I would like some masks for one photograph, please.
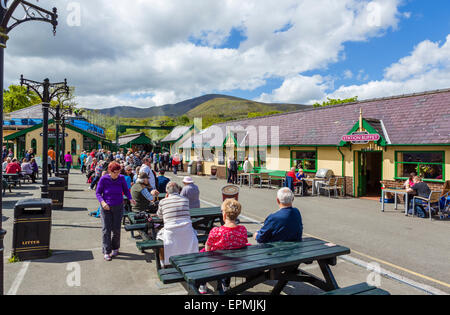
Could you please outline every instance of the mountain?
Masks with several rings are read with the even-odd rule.
[[[160,106],[156,106],[148,108],[141,108],[126,106],[121,106],[97,110],[97,113],[110,116],[117,116],[125,118],[144,118],[156,116],[180,116],[185,114],[197,106],[212,99],[217,98],[238,99],[230,96],[215,94],[209,94],[203,96],[183,101],[175,104],[171,104]],[[86,109],[91,111],[93,109]]]
[[[293,104],[269,104],[256,102],[240,98],[225,95],[215,94],[210,94],[187,100],[174,104],[170,104],[156,107],[144,108],[140,108],[124,106],[103,109],[96,111],[100,114],[111,116],[116,116],[124,118],[145,118],[157,116],[181,116],[186,114],[189,118],[198,117],[214,116],[227,117],[232,117],[237,118],[246,117],[249,112],[268,113],[266,112],[281,111],[283,112],[310,108],[310,106]]]
[[[215,116],[241,118],[247,117],[248,113],[265,113],[277,111],[284,112],[309,108],[311,107],[306,105],[286,104],[269,104],[240,99],[230,99],[218,97],[200,104],[186,113],[189,118]]]

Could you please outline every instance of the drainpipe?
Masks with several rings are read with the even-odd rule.
[[[342,176],[344,179],[344,192],[345,190],[345,157],[339,146],[337,146],[338,151],[341,155],[342,159]],[[345,197],[345,192],[344,195]]]

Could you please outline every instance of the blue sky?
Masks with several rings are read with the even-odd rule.
[[[48,77],[55,82],[67,78],[70,85],[76,86],[77,100],[81,106],[89,108],[104,108],[118,106],[149,107],[175,103],[206,94],[216,93],[230,95],[263,102],[311,104],[331,98],[344,98],[358,96],[360,100],[437,89],[450,88],[450,0],[245,0],[151,0],[141,1],[101,0],[77,2],[70,0],[40,0],[44,8],[58,7],[59,21],[56,37],[51,36],[50,26],[36,23],[25,24],[12,33],[5,56],[5,86],[16,84],[21,73],[30,78]]]
[[[450,0],[435,0],[431,1],[417,0],[405,0],[400,7],[402,12],[409,12],[412,16],[401,20],[397,29],[390,29],[381,36],[370,39],[364,42],[350,42],[344,43],[345,49],[345,59],[335,63],[330,64],[324,69],[313,70],[301,73],[302,75],[313,76],[311,75],[331,76],[335,78],[334,87],[336,88],[342,85],[357,85],[374,80],[383,80],[384,69],[411,53],[416,45],[425,40],[430,40],[434,42],[444,42],[446,37],[450,34]],[[250,99],[254,99],[263,93],[269,93],[273,90],[280,87],[283,82],[282,78],[272,78],[267,80],[267,84],[252,91],[238,89],[224,93],[235,96]],[[234,33],[228,41],[233,43],[235,48],[242,38]],[[344,73],[349,70],[353,73],[352,78],[346,78]]]

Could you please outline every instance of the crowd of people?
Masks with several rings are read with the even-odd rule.
[[[131,211],[138,212],[144,211],[163,219],[164,225],[159,230],[156,237],[164,242],[164,249],[160,251],[160,266],[166,266],[170,264],[169,260],[171,256],[199,252],[197,233],[193,227],[190,215],[190,209],[200,208],[200,190],[191,177],[187,176],[182,179],[183,187],[174,181],[165,176],[167,165],[157,162],[159,177],[156,173],[154,159],[159,159],[155,153],[137,152],[130,152],[126,154],[120,152],[94,151],[86,155],[84,163],[87,177],[90,184],[90,190],[96,188],[96,195],[100,204],[99,215],[102,220],[103,249],[104,259],[109,261],[119,254],[121,225],[122,219],[127,202],[129,202]],[[279,241],[301,241],[303,229],[302,220],[299,210],[293,207],[294,193],[288,188],[283,188],[278,191],[277,198],[279,210],[266,219],[263,227],[255,234],[255,238],[258,243],[265,243]],[[238,217],[241,213],[242,207],[236,199],[226,199],[221,205],[224,225],[211,229],[203,251],[209,251],[237,249],[249,246],[246,228],[240,224]],[[223,279],[222,284],[223,290],[228,290],[230,283],[230,279]],[[203,294],[207,292],[205,284],[199,286],[199,292]],[[165,194],[163,200],[159,198],[161,192]],[[176,168],[171,169],[176,175]],[[178,156],[174,156],[171,160],[175,160]]]
[[[16,159],[10,148],[8,152],[5,147],[3,147],[3,162],[2,167],[3,173],[8,174],[18,174],[19,178],[28,177],[34,184],[38,176],[39,170],[38,164],[37,164],[33,153],[33,149],[28,150],[25,155],[25,157],[21,160]]]

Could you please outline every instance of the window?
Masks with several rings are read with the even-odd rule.
[[[410,173],[414,172],[424,179],[424,181],[445,181],[444,174],[445,167],[444,166],[444,152],[434,151],[409,151],[405,152],[401,151],[396,151],[395,157],[396,179],[405,179],[409,177]]]
[[[31,142],[31,148],[33,149],[33,153],[36,154],[37,152],[37,143],[36,139],[33,138]]]
[[[72,154],[76,154],[77,150],[77,144],[75,139],[72,139],[71,144],[71,152]]]
[[[226,151],[221,149],[219,149],[217,150],[218,158],[218,164],[221,165],[225,165],[225,163]]]
[[[257,157],[258,167],[265,168],[266,166],[267,156],[266,158],[267,154],[266,150],[258,150],[257,153]]]
[[[189,149],[184,149],[185,156],[184,159],[186,162],[190,162],[191,154],[191,150]]]
[[[317,152],[315,151],[292,151],[291,154],[291,167],[296,167],[296,169],[302,169],[306,172],[317,172]]]

